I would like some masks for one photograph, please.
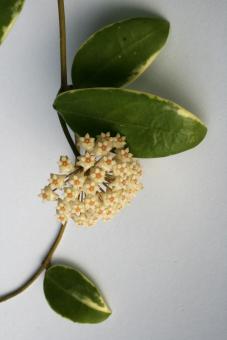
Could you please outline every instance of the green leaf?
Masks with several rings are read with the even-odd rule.
[[[174,103],[156,96],[146,93],[123,89],[109,88],[98,88],[94,89],[88,89],[72,90],[58,95],[54,103],[55,109],[60,112],[62,116],[75,133],[82,135],[88,132],[93,135],[109,131],[113,133],[118,132],[126,136],[130,150],[136,157],[160,157],[178,153],[194,147],[203,140],[206,134],[207,130],[203,123],[194,115],[180,106]]]
[[[14,24],[16,20],[17,17],[21,11],[24,3],[24,0],[0,0],[0,44],[1,44]]]
[[[83,273],[68,266],[62,265],[52,265],[46,272],[44,280],[44,292],[47,300],[52,309],[59,314],[75,322],[82,323],[98,323],[103,321],[110,316],[111,312],[93,282],[90,281]]]
[[[133,81],[152,63],[159,53],[166,41],[169,31],[169,23],[165,20],[158,18],[142,18],[133,18],[115,23],[105,27],[92,35],[79,49],[75,57],[72,68],[72,79],[73,83],[77,88],[98,87],[118,87],[122,85]]]

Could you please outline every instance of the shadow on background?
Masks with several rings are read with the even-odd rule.
[[[78,35],[78,31],[80,36],[83,35],[83,39],[87,37],[94,32],[104,26],[112,23],[118,21],[132,17],[149,17],[153,16],[158,17],[162,16],[158,13],[149,9],[142,8],[137,6],[130,6],[124,5],[120,6],[112,3],[113,4],[109,3],[105,5],[107,6],[99,5],[92,10],[92,16],[90,11],[83,14],[78,17],[77,9],[75,7],[75,14],[71,13],[68,14],[72,17],[68,19],[70,33],[71,31],[76,38]],[[73,18],[76,18],[75,21]],[[83,30],[80,28],[83,27]]]
[[[199,103],[195,103],[195,99],[193,99],[193,94],[188,93],[188,87],[184,84],[188,81],[177,73],[176,65],[173,61],[174,57],[173,53],[174,49],[173,44],[176,44],[176,51],[179,51],[179,47],[170,29],[170,33],[166,44],[158,57],[146,71],[136,80],[131,84],[127,84],[126,87],[152,93],[159,96],[170,100],[177,103],[192,112],[198,115],[203,120],[203,114],[200,114],[201,108]],[[132,17],[161,17],[167,20],[169,19],[164,16],[160,13],[149,8],[141,7],[132,5],[132,6],[113,4],[108,3],[104,6],[99,4],[93,8],[83,8],[79,16],[77,6],[69,9],[71,10],[66,12],[66,19],[68,26],[68,58],[69,80],[71,80],[70,74],[72,62],[76,52],[80,45],[92,34],[104,26],[112,23],[118,21]],[[167,60],[169,60],[169,66]]]

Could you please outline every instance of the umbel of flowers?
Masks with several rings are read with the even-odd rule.
[[[118,134],[114,137],[110,137],[110,133],[101,133],[96,139],[91,137],[87,134],[83,137],[77,137],[77,148],[80,154],[77,158],[76,162],[72,162],[68,156],[61,156],[59,162],[59,170],[60,174],[51,174],[49,180],[49,184],[42,189],[40,196],[44,201],[57,201],[57,219],[62,223],[67,222],[70,218],[77,224],[83,226],[91,226],[96,224],[99,219],[106,221],[110,219],[132,200],[138,191],[143,188],[139,180],[142,174],[142,170],[138,161],[134,159],[128,148],[125,147],[127,138]]]

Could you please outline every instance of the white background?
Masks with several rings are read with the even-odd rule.
[[[71,223],[54,257],[54,262],[65,262],[78,266],[91,276],[103,292],[114,314],[104,323],[96,325],[79,325],[63,319],[50,309],[43,296],[42,275],[30,289],[18,297],[0,305],[0,339],[5,340],[58,340],[67,339],[88,340],[92,339],[107,340],[225,340],[227,336],[227,207],[227,158],[226,154],[227,138],[227,73],[226,58],[227,2],[223,0],[117,0],[113,1],[101,0],[66,0],[68,43],[68,62],[70,67],[76,49],[87,36],[104,24],[131,16],[159,14],[171,22],[171,32],[166,46],[152,66],[133,86],[173,100],[195,113],[208,124],[207,138],[195,149],[172,157],[142,161],[144,170],[144,190],[127,209],[111,222],[91,229],[78,229]],[[1,146],[0,177],[1,181],[0,244],[0,291],[4,293],[20,284],[39,264],[57,232],[54,207],[51,203],[42,204],[37,195],[46,182],[50,172],[57,171],[57,161],[60,154],[71,153],[60,127],[52,104],[59,87],[58,22],[56,0],[27,0],[24,10],[14,29],[0,49],[0,142]]]

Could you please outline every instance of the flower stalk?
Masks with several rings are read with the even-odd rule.
[[[67,90],[68,89],[67,74],[67,59],[66,38],[66,32],[65,17],[64,0],[58,0],[59,25],[60,43],[60,55],[61,77],[61,87],[59,93],[61,93]],[[61,116],[58,112],[58,117],[63,131],[66,138],[76,158],[78,156],[78,152],[77,151],[73,140],[71,136],[67,126],[64,120]]]
[[[26,290],[40,275],[50,264],[53,255],[57,247],[61,240],[66,227],[66,223],[62,224],[56,238],[48,252],[44,259],[42,263],[32,276],[28,279],[18,288],[4,295],[0,296],[0,302],[3,302],[12,298]]]
[[[50,264],[53,255],[61,240],[65,230],[67,223],[62,223],[60,227],[59,231],[52,245],[44,259],[39,267],[32,276],[27,279],[23,284],[16,289],[4,295],[0,296],[0,303],[10,299],[16,296],[21,293],[29,287],[40,275]],[[67,72],[66,49],[66,36],[65,21],[64,0],[58,0],[59,25],[60,35],[60,49],[61,71],[61,86],[60,93],[66,90],[68,86],[67,83]],[[70,145],[75,156],[77,156],[77,151],[75,145],[66,125],[59,113],[58,115],[59,119],[64,133]]]

